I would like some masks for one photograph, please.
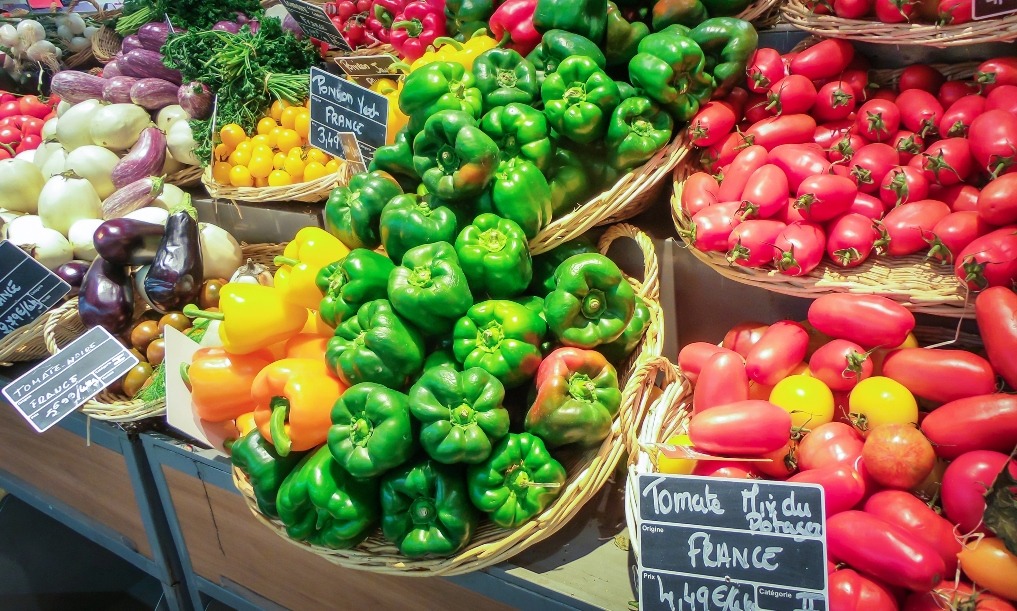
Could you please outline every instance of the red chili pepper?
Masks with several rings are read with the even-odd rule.
[[[407,4],[402,12],[396,18],[391,27],[390,42],[395,49],[408,61],[412,62],[424,54],[428,46],[432,45],[437,38],[444,37],[446,33],[445,0],[417,0]]]
[[[495,10],[489,21],[492,36],[499,41],[500,45],[515,50],[525,57],[541,43],[541,35],[534,26],[533,21],[537,0],[507,0]]]

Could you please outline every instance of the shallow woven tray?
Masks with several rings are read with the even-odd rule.
[[[855,40],[868,43],[898,45],[920,45],[936,47],[965,46],[974,44],[1017,40],[1017,14],[975,21],[958,25],[913,24],[909,23],[889,24],[873,21],[840,18],[834,15],[814,15],[803,0],[788,0],[780,4],[780,12],[783,19],[797,28],[819,36]]]
[[[475,571],[506,560],[559,530],[593,497],[610,477],[626,449],[635,443],[635,434],[647,409],[661,367],[659,349],[663,328],[659,317],[657,267],[651,241],[634,227],[622,224],[609,228],[598,245],[603,253],[616,238],[633,237],[644,253],[644,284],[629,277],[629,282],[651,307],[651,323],[637,352],[619,369],[620,381],[624,385],[622,402],[610,436],[598,447],[560,457],[568,472],[568,478],[560,496],[541,514],[518,528],[511,530],[500,529],[488,521],[482,521],[470,544],[455,556],[447,558],[411,560],[401,555],[395,546],[376,533],[355,548],[348,550],[334,550],[291,540],[281,522],[265,516],[259,512],[248,478],[238,469],[233,469],[234,482],[254,516],[282,538],[339,566],[375,572],[413,576],[449,576]]]
[[[326,200],[333,189],[340,184],[346,184],[351,176],[351,166],[342,161],[338,172],[316,180],[280,187],[234,187],[217,183],[211,176],[211,167],[206,168],[200,177],[200,181],[213,199],[223,199],[253,203],[283,203],[292,202],[315,203]]]
[[[122,39],[113,27],[104,24],[93,36],[91,40],[91,50],[93,55],[98,62],[104,65],[113,60],[116,55],[120,52],[122,45]]]

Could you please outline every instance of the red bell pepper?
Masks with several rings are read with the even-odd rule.
[[[541,35],[534,26],[533,19],[537,4],[537,0],[506,0],[495,11],[489,20],[489,24],[493,37],[499,41],[500,45],[515,50],[525,57],[541,43]]]
[[[371,0],[341,0],[324,4],[324,8],[333,23],[353,49],[369,46],[378,42],[368,28],[366,23],[372,7]]]
[[[386,43],[390,42],[390,29],[397,16],[403,12],[408,0],[372,0],[370,9],[367,16],[366,25],[372,36],[381,42]]]
[[[434,44],[435,40],[446,35],[445,0],[417,0],[407,4],[402,12],[396,18],[391,27],[390,38],[390,43],[409,63],[422,56],[428,47]]]

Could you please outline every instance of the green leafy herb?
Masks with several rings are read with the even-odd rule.
[[[242,13],[252,19],[258,19],[263,13],[259,0],[216,0],[212,2],[189,0],[157,0],[150,2],[143,0],[125,0],[123,7],[123,16],[118,19],[115,28],[120,35],[134,34],[143,24],[154,21],[162,21],[168,15],[175,28],[207,30],[220,21],[233,21],[238,13]]]
[[[1009,459],[985,495],[986,501],[986,509],[983,515],[984,524],[1003,541],[1007,549],[1012,553],[1017,554],[1017,478],[1010,474],[1010,462]]]

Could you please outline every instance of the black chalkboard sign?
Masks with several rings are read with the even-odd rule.
[[[352,51],[351,47],[339,31],[321,6],[300,0],[281,0],[289,13],[300,26],[305,35],[327,43],[330,47],[344,51]]]
[[[129,371],[140,361],[107,331],[100,327],[94,327],[58,352],[12,382],[3,389],[2,393],[38,432],[44,432]]]
[[[335,59],[335,62],[344,73],[351,76],[367,76],[380,75],[399,76],[398,71],[392,68],[392,64],[396,63],[397,59],[393,56],[388,54],[379,54],[381,55],[340,57]]]
[[[639,594],[641,611],[705,611],[717,609],[763,609],[775,611],[825,611],[828,607],[824,500],[821,486],[807,484],[649,474],[639,476],[639,514],[637,525],[640,548]]]
[[[58,303],[69,292],[71,287],[59,277],[11,242],[5,240],[0,243],[0,340],[17,329],[30,323]]]
[[[369,164],[376,148],[385,144],[387,135],[388,101],[384,96],[318,68],[312,68],[310,73],[311,121],[309,136],[310,144],[331,154],[345,159],[340,133],[351,132],[361,144],[361,153],[365,164]]]
[[[973,0],[972,10],[973,12],[973,18],[977,20],[999,16],[1011,13],[1017,12],[1017,0]]]

